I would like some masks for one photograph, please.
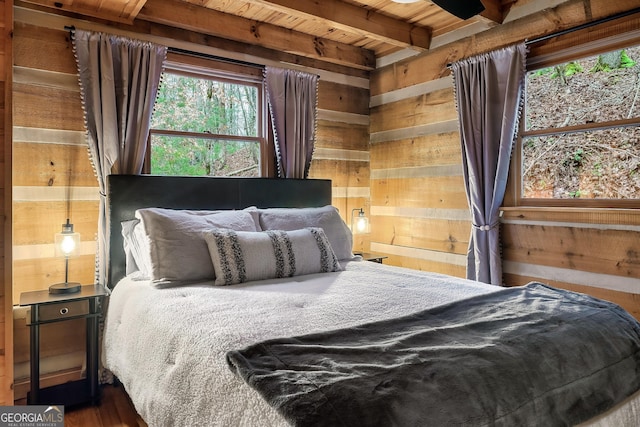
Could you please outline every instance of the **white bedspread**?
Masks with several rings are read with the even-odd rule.
[[[143,281],[136,281],[126,278],[116,286],[110,298],[105,328],[103,360],[106,368],[112,371],[123,384],[138,412],[151,427],[188,426],[259,426],[286,425],[283,419],[253,390],[234,376],[226,364],[225,353],[265,339],[297,335],[350,326],[410,313],[482,293],[500,292],[501,288],[450,277],[367,262],[352,261],[345,264],[345,271],[296,277],[284,280],[270,280],[225,287],[214,287],[210,283],[172,288],[158,289]],[[639,414],[636,399],[627,404]]]

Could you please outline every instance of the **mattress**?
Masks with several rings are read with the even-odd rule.
[[[240,285],[220,287],[207,282],[187,286],[159,288],[146,281],[137,281],[130,277],[124,279],[113,289],[105,322],[103,364],[121,381],[139,414],[151,426],[191,426],[195,425],[220,426],[278,426],[287,424],[255,391],[233,375],[225,360],[225,353],[263,340],[312,333],[397,317],[482,294],[502,292],[503,288],[437,274],[422,272],[363,261],[351,261],[343,264],[344,271],[251,282]],[[635,426],[640,418],[640,393],[610,411],[585,425],[610,426]]]

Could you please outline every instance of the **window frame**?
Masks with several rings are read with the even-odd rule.
[[[634,126],[640,126],[640,117],[605,122],[529,131],[525,131],[526,102],[523,102],[522,113],[519,127],[513,149],[507,192],[505,197],[504,206],[542,207],[577,208],[606,208],[635,209],[640,208],[640,199],[567,199],[523,198],[523,157],[522,150],[524,137],[564,134]],[[560,37],[539,45],[530,47],[530,52],[527,58],[527,73],[550,66],[578,60],[616,50],[640,45],[640,31],[634,25],[635,20],[628,20],[620,25],[618,33],[612,34],[612,29],[604,24],[593,29],[582,30]]]
[[[167,73],[189,77],[207,79],[211,79],[222,82],[252,86],[257,88],[258,98],[257,103],[258,113],[257,126],[258,136],[242,136],[222,134],[203,133],[165,129],[158,129],[150,128],[148,137],[144,164],[142,173],[151,174],[151,140],[153,135],[164,136],[180,136],[204,139],[235,141],[252,141],[258,143],[260,148],[260,172],[259,177],[275,177],[275,148],[269,124],[269,117],[266,88],[264,83],[262,67],[238,63],[207,57],[174,53],[169,52],[164,67],[163,74]]]

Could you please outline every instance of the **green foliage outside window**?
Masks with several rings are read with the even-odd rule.
[[[152,120],[151,151],[151,174],[166,175],[255,176],[260,176],[260,162],[258,85],[165,73],[159,91]]]

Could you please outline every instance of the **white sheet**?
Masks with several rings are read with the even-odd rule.
[[[103,360],[106,368],[112,371],[124,385],[138,412],[150,426],[267,426],[286,425],[283,419],[260,398],[257,393],[232,374],[225,361],[225,353],[265,339],[297,335],[350,326],[406,314],[483,293],[500,292],[501,288],[436,274],[421,272],[362,261],[344,263],[345,271],[294,277],[289,279],[269,280],[225,287],[215,287],[208,283],[177,288],[158,289],[146,281],[136,281],[126,278],[116,286],[110,298],[105,328]],[[630,405],[637,416],[640,412],[639,399],[635,399]],[[611,424],[605,419],[600,425],[637,425],[620,423]],[[632,412],[627,411],[628,419],[637,420]]]

